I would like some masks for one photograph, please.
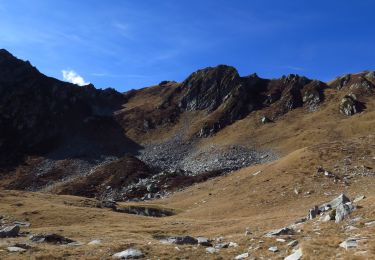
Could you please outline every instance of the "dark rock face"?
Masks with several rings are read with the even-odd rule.
[[[218,107],[233,88],[239,84],[239,74],[235,68],[223,65],[213,68],[208,68],[200,70],[192,74],[182,83],[182,87],[187,89],[187,92],[182,99],[180,106],[187,110],[201,110],[206,109],[209,111],[213,111]]]
[[[17,237],[20,230],[20,229],[19,225],[13,225],[15,226],[11,226],[5,227],[0,229],[0,238],[11,237]]]
[[[55,150],[54,157],[66,157],[99,156],[103,154],[114,155],[124,154],[124,147],[129,147],[132,143],[124,137],[120,128],[112,115],[115,110],[119,108],[124,101],[123,95],[112,89],[98,90],[91,85],[80,87],[76,85],[49,78],[42,74],[28,62],[21,61],[4,50],[0,50],[0,124],[2,128],[0,135],[0,164],[7,164],[29,153],[44,153]]]

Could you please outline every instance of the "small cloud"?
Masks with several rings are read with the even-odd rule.
[[[64,80],[77,85],[82,86],[90,84],[90,83],[85,81],[84,78],[77,74],[75,71],[71,70],[62,70],[63,78]]]
[[[133,39],[130,28],[129,24],[118,22],[114,22],[112,25],[119,34],[128,39]]]
[[[289,66],[285,66],[283,67],[291,70],[300,71],[304,71],[305,69],[301,67],[293,66],[291,66],[287,65]]]

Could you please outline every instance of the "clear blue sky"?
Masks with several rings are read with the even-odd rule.
[[[375,69],[375,21],[374,17],[375,1],[369,0],[324,0],[305,1],[297,0],[231,0],[135,0],[131,1],[121,0],[102,1],[88,0],[0,0],[0,48],[5,48],[20,58],[29,60],[44,74],[62,79],[64,70],[66,79],[90,82],[97,87],[113,87],[121,91],[156,84],[163,80],[173,80],[180,81],[199,68],[224,64],[235,66],[243,76],[254,72],[263,77],[278,77],[284,74],[294,73],[303,74],[309,77],[327,80],[348,72]],[[77,78],[76,73],[80,75],[83,79]]]

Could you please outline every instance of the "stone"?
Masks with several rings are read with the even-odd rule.
[[[363,195],[356,197],[353,201],[353,203],[356,203],[366,198],[364,195]]]
[[[333,220],[330,215],[331,214],[325,214],[327,215],[323,215],[321,218],[322,223],[323,222],[327,222],[331,220]]]
[[[11,237],[17,237],[20,230],[20,227],[18,225],[15,225],[11,226],[5,227],[0,230],[0,238]]]
[[[355,208],[351,202],[348,202],[344,204],[340,204],[336,209],[335,221],[336,223],[340,222],[346,218],[351,212],[355,210]]]
[[[365,226],[374,226],[375,225],[375,221],[373,221],[365,223]]]
[[[217,244],[214,246],[216,249],[220,249],[227,248],[229,247],[229,243],[221,243]]]
[[[198,244],[203,246],[207,246],[211,247],[212,245],[211,241],[207,238],[205,237],[197,237],[197,240]]]
[[[271,247],[270,246],[268,250],[274,253],[278,252],[278,250],[279,252],[278,247],[274,246]]]
[[[40,243],[45,242],[55,244],[68,244],[76,242],[76,241],[73,240],[62,236],[57,234],[51,233],[53,234],[40,234],[31,236],[30,239],[31,241]]]
[[[283,235],[292,235],[294,234],[294,230],[290,228],[286,227],[283,228],[274,230],[273,230],[265,234],[265,237],[273,237]]]
[[[136,259],[143,258],[144,256],[144,255],[140,250],[132,248],[129,248],[129,249],[119,252],[113,255],[113,258],[122,259]]]
[[[99,207],[104,208],[110,208],[115,210],[118,204],[117,205],[116,201],[110,200],[102,200],[104,201],[100,201]]]
[[[95,240],[93,240],[88,243],[88,245],[98,245],[102,244],[101,240],[97,239]]]
[[[268,118],[264,116],[261,118],[261,123],[264,124],[270,123],[273,121]]]
[[[233,259],[237,260],[240,260],[245,259],[249,257],[249,253],[244,253],[242,254],[238,255]]]
[[[286,240],[281,238],[277,238],[276,241],[281,243],[285,243],[286,241]]]
[[[358,244],[357,241],[358,240],[353,239],[349,239],[345,241],[342,242],[342,244],[341,242],[339,246],[345,248],[347,250],[352,248],[356,248]]]
[[[297,240],[293,240],[289,242],[288,241],[287,246],[292,247],[296,247],[294,246],[298,245],[298,241]]]
[[[284,260],[298,260],[302,259],[303,253],[302,255],[302,251],[303,250],[299,249],[297,250],[292,254],[284,258]]]
[[[13,224],[16,225],[20,226],[21,227],[30,227],[31,224],[28,222],[14,221]]]
[[[198,244],[198,240],[197,239],[190,236],[179,236],[177,237],[169,237],[164,240],[163,241],[167,242],[165,243],[177,244],[181,245],[186,244],[194,245]]]
[[[315,218],[319,215],[320,211],[318,207],[319,206],[315,206],[315,207],[309,210],[309,212],[308,219],[310,220]]]
[[[207,247],[206,250],[206,252],[211,254],[219,252],[220,250],[216,248],[212,247]]]
[[[7,250],[10,252],[23,252],[27,250],[25,249],[20,247],[14,246],[9,246],[11,247],[7,247]]]
[[[345,115],[350,116],[351,116],[361,111],[360,110],[359,104],[354,95],[347,95],[341,100],[339,108],[340,112]]]
[[[228,246],[231,247],[236,248],[234,247],[238,247],[238,244],[234,242],[229,242]]]
[[[323,204],[320,207],[319,205],[319,210],[323,212],[324,212],[328,209],[335,209],[341,204],[343,204],[351,201],[350,200],[345,194],[340,194],[339,196],[327,203]]]
[[[356,230],[358,230],[358,228],[354,226],[350,226],[352,225],[345,227],[345,230],[349,232]]]
[[[375,78],[375,71],[372,71],[368,72],[365,76],[366,78],[370,80],[374,80]]]

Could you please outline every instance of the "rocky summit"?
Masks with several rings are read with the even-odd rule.
[[[255,73],[243,77],[234,67],[223,65],[196,70],[181,82],[166,80],[155,85],[122,93],[110,88],[98,89],[91,84],[80,86],[49,77],[43,74],[28,61],[20,60],[2,48],[0,57],[0,259],[265,259],[374,259],[374,244],[375,160],[373,127],[375,123],[375,72],[371,71],[342,75],[328,82],[291,74],[272,79],[262,78]]]

